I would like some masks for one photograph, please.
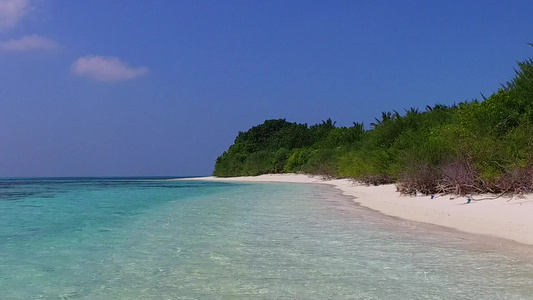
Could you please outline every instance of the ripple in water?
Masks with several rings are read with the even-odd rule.
[[[0,201],[3,216],[0,221],[0,299],[385,299],[533,299],[533,267],[530,247],[521,246],[503,247],[500,241],[447,231],[440,228],[385,217],[360,207],[329,187],[289,184],[251,184],[155,181],[74,181],[61,183],[33,182],[9,188],[15,192],[28,194],[16,201]],[[52,198],[35,196],[31,190],[45,190],[53,194]]]

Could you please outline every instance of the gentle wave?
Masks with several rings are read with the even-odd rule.
[[[0,201],[0,254],[0,299],[327,299],[533,299],[533,260],[483,240],[384,216],[360,207],[330,188],[311,185],[222,183],[190,181],[81,180],[2,182],[3,190],[15,194],[10,201]]]

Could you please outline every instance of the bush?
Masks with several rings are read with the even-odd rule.
[[[372,130],[365,131],[361,123],[356,123],[351,127],[336,127],[335,122],[330,119],[309,127],[305,124],[291,123],[284,119],[270,120],[238,134],[233,145],[216,160],[214,176],[257,175],[272,172],[304,172],[331,177],[349,177],[367,184],[382,184],[396,181],[400,192],[408,194],[425,193],[446,193],[465,194],[487,192],[531,192],[533,172],[533,60],[518,63],[516,76],[495,93],[482,101],[463,102],[449,107],[441,104],[426,107],[426,111],[422,112],[415,108],[407,109],[403,115],[395,111],[385,112],[371,124]]]

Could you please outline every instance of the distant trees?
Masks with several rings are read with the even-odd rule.
[[[239,132],[233,145],[217,159],[215,166],[214,175],[222,177],[245,175],[257,175],[267,173],[276,173],[283,172],[288,159],[291,154],[293,149],[310,146],[313,142],[313,137],[307,125],[288,122],[284,119],[266,120],[263,124],[253,127],[245,132]]]
[[[332,177],[349,177],[368,184],[377,184],[396,182],[399,190],[404,193],[455,193],[459,194],[485,192],[504,193],[530,192],[533,187],[533,60],[518,63],[515,77],[495,93],[482,101],[463,102],[449,106],[438,104],[426,107],[425,112],[413,107],[401,114],[396,111],[385,112],[371,124],[371,130],[365,131],[362,123],[354,122],[352,127],[336,127],[336,123],[331,118],[313,126],[288,122],[284,119],[269,120],[244,132],[239,132],[233,145],[216,160],[214,176],[258,175],[265,173],[302,172]]]

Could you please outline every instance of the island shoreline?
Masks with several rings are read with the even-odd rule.
[[[529,195],[523,196],[491,198],[468,203],[467,197],[438,196],[402,196],[396,190],[395,185],[369,186],[359,185],[348,179],[340,179],[326,180],[322,178],[301,174],[267,174],[258,176],[234,177],[203,177],[181,178],[172,180],[192,180],[230,182],[265,182],[315,184],[322,184],[331,186],[341,191],[343,195],[351,197],[355,203],[388,216],[396,217],[401,219],[446,227],[467,233],[478,234],[513,241],[524,245],[533,246],[533,196]],[[485,198],[480,196],[473,199]]]

